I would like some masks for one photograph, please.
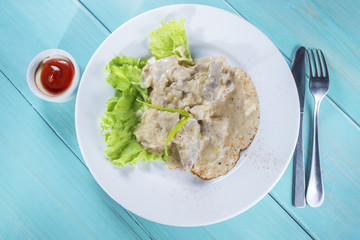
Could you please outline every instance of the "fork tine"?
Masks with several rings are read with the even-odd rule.
[[[316,62],[315,55],[313,50],[311,50],[313,60],[314,66],[315,74],[316,78],[318,75]]]
[[[324,65],[325,75],[324,77],[328,77],[328,71],[326,62],[322,51],[320,49],[320,51]]]
[[[312,76],[313,76],[312,69],[311,64],[312,66],[311,61],[311,59],[310,54],[308,50],[306,50],[306,51],[308,58],[309,71],[309,75]]]
[[[322,70],[323,66],[322,65],[324,64],[321,63],[319,51],[320,50],[316,49],[316,53],[318,60],[320,72],[320,76],[323,77],[324,76],[323,73],[323,68]]]

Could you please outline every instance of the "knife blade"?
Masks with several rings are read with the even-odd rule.
[[[298,138],[294,154],[294,164],[293,187],[293,205],[296,207],[301,208],[305,207],[305,182],[304,159],[303,148],[302,127],[304,107],[305,93],[305,59],[306,49],[303,47],[299,47],[295,54],[292,64],[291,70],[297,87],[299,97],[300,111],[300,122]]]

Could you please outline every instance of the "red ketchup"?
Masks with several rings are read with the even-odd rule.
[[[56,58],[47,60],[47,62],[45,58],[41,64],[40,64],[39,68],[41,68],[40,77],[40,82],[43,88],[49,93],[54,95],[62,93],[69,88],[74,78],[75,70],[73,63],[69,60],[60,58]],[[41,90],[39,86],[37,87]]]

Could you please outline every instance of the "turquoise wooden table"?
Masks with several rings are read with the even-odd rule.
[[[0,6],[0,181],[0,239],[313,239],[360,239],[360,85],[360,23],[359,2],[355,0],[314,1],[310,0],[276,1],[252,1],[222,0],[200,1],[174,0],[150,1],[95,0],[51,1],[2,0]],[[320,118],[320,143],[324,182],[326,194],[324,204],[318,208],[309,207],[298,209],[292,206],[291,196],[292,186],[292,162],[274,189],[252,208],[239,216],[218,224],[203,227],[183,228],[162,225],[141,218],[124,209],[110,198],[97,184],[88,170],[81,155],[77,142],[74,124],[74,113],[75,101],[59,104],[43,101],[33,95],[26,83],[26,70],[30,61],[37,53],[50,48],[58,48],[66,50],[76,58],[82,71],[99,44],[116,28],[134,16],[157,7],[178,3],[197,3],[211,5],[242,16],[261,30],[273,41],[289,64],[297,46],[323,49],[328,61],[331,85],[330,92],[321,105]],[[304,120],[305,158],[310,159],[310,139],[313,103],[312,97],[307,90]]]

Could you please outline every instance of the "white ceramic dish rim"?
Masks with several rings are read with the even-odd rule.
[[[90,167],[84,153],[86,152],[85,147],[82,140],[79,136],[79,131],[80,126],[79,117],[79,99],[77,99],[76,104],[76,113],[75,117],[76,125],[76,129],[80,148],[85,160],[88,165],[91,172],[96,180],[111,197],[120,204],[124,206],[124,207],[138,215],[153,221],[165,224],[179,226],[198,226],[211,224],[225,220],[237,215],[242,212],[250,208],[265,196],[275,185],[281,177],[286,169],[291,159],[292,153],[295,146],[297,136],[298,128],[299,116],[295,117],[292,132],[294,137],[292,138],[291,149],[288,150],[287,158],[281,167],[281,171],[278,171],[276,179],[269,185],[267,187],[266,191],[259,195],[254,201],[238,211],[234,211],[233,213],[226,216],[220,217],[215,220],[204,221],[195,223],[188,223],[171,222],[160,220],[156,217],[153,217],[145,215],[138,209],[136,209],[129,207],[111,192],[102,182],[101,178],[91,166]],[[214,10],[233,15],[226,11],[216,8],[208,6],[195,4],[181,4],[179,5],[172,5],[155,9],[141,14],[125,23],[116,30],[103,42],[95,52],[93,56],[90,60],[88,66],[91,65],[94,60],[94,58],[102,48],[102,46],[106,45],[110,38],[124,27],[130,24],[137,19],[145,15],[158,11],[174,8],[188,7],[203,8],[213,9]],[[296,99],[292,99],[294,102],[294,106],[295,110],[299,109],[299,105],[298,100],[296,94]],[[293,81],[290,83],[293,93],[297,94],[295,85]],[[287,65],[285,61],[281,56],[283,64]],[[260,31],[249,23],[246,24],[250,25],[258,31]],[[83,80],[80,84],[79,90],[80,92]],[[263,37],[270,41],[262,32]],[[87,73],[87,68],[84,73],[83,78]],[[287,67],[287,71],[291,72]],[[275,49],[276,47],[271,43]]]

